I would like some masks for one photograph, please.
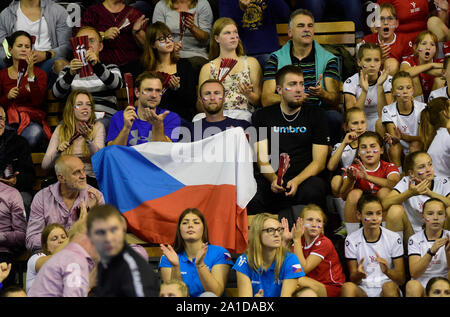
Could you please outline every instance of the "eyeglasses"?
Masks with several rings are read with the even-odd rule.
[[[158,41],[161,43],[165,43],[167,40],[171,41],[173,40],[173,36],[170,34],[166,34],[168,35],[162,36],[156,39]]]
[[[284,232],[284,228],[283,227],[275,228],[270,227],[268,228],[262,229],[262,231],[266,232],[270,235],[274,235],[275,233],[276,232],[280,234],[282,234]]]

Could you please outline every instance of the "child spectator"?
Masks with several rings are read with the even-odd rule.
[[[187,287],[185,283],[179,280],[173,279],[175,280],[169,280],[162,283],[161,284],[160,288],[159,297],[187,297],[189,296],[189,292]]]
[[[47,94],[47,77],[46,73],[34,65],[34,60],[31,49],[32,43],[32,39],[30,35],[23,31],[16,31],[7,39],[9,50],[11,57],[5,60],[8,67],[0,71],[0,104],[5,108],[8,119],[8,124],[17,130],[17,134],[21,135],[28,141],[32,151],[41,151],[46,137],[50,140],[51,134],[51,130],[45,120],[46,113],[41,108]],[[25,60],[27,63],[27,68],[18,86],[19,66],[19,60]]]
[[[284,242],[294,241],[293,252],[298,258],[306,275],[325,286],[327,297],[340,297],[341,285],[345,282],[345,278],[337,252],[331,240],[324,236],[324,228],[326,221],[326,216],[319,206],[313,204],[309,204],[302,210],[301,214],[290,233],[287,218],[282,218],[282,223],[284,230]]]
[[[421,116],[419,129],[420,135],[427,151],[435,165],[435,174],[438,176],[450,177],[450,106],[449,100],[443,97],[438,97],[429,102],[428,106],[422,111]]]
[[[412,41],[408,41],[404,34],[395,32],[399,26],[399,22],[397,18],[397,13],[394,6],[390,3],[384,3],[379,6],[380,15],[379,20],[380,24],[375,26],[377,32],[369,34],[364,37],[362,42],[357,45],[357,49],[358,51],[361,44],[368,43],[375,43],[380,45],[382,50],[382,57],[386,69],[389,69],[389,75],[393,76],[394,74],[398,72],[402,59],[405,58],[413,53],[412,48]],[[375,17],[376,21],[377,23],[377,17]]]
[[[380,199],[384,198],[398,182],[400,178],[397,167],[393,164],[381,159],[381,156],[384,152],[383,143],[382,139],[377,133],[368,131],[358,137],[358,146],[357,155],[355,158],[355,162],[345,169],[344,179],[340,194],[346,200],[344,210],[344,220],[348,234],[358,230],[359,224],[359,220],[357,212],[357,203],[365,191],[375,195]]]
[[[444,82],[441,78],[443,74],[443,60],[434,58],[437,52],[438,44],[437,37],[429,31],[422,31],[417,37],[414,43],[414,55],[410,56],[403,60],[400,66],[400,70],[408,72],[411,76],[413,80],[414,90],[414,98],[422,102],[427,102],[430,94],[432,90],[435,90],[444,86]]]
[[[448,0],[434,0],[434,4],[436,8],[437,12],[437,16],[432,16],[428,19],[427,24],[428,30],[434,33],[438,38],[439,42],[450,41],[449,20],[450,7]]]
[[[233,268],[236,272],[237,276],[238,297],[290,297],[297,286],[298,280],[305,275],[301,265],[296,255],[287,251],[283,244],[282,237],[284,229],[280,222],[267,213],[262,213],[256,215],[253,219],[250,228],[248,250],[238,258]]]
[[[418,130],[419,126],[420,113],[427,105],[412,98],[415,90],[411,76],[407,72],[401,71],[393,77],[393,93],[395,97],[395,102],[383,108],[382,113],[382,122],[386,130],[385,139],[390,146],[388,151],[390,160],[398,167],[401,173],[402,167],[403,155],[417,151],[422,150],[423,146],[420,139]]]
[[[450,211],[450,182],[448,178],[444,177],[435,176],[432,159],[426,152],[417,151],[408,155],[405,159],[405,170],[406,174],[383,201],[383,208],[387,211],[386,222],[386,227],[402,236],[407,241],[411,235],[422,230],[422,213],[424,203],[430,198],[437,198],[444,202],[447,209],[447,218],[444,228],[449,229],[449,219],[448,215]]]
[[[222,59],[227,58],[231,58],[238,61],[229,73],[222,81],[225,88],[224,115],[236,119],[242,119],[251,122],[251,116],[254,111],[260,104],[262,71],[258,61],[254,58],[245,55],[242,44],[240,40],[236,23],[231,18],[220,18],[214,23],[211,36],[209,56],[210,62],[202,67],[199,78],[199,87],[206,79],[213,78],[221,80],[219,72]],[[194,121],[206,115],[202,114],[195,117]],[[198,112],[204,112],[199,107]]]
[[[345,169],[353,163],[356,153],[358,145],[358,140],[359,136],[366,132],[366,125],[367,127],[365,112],[360,108],[351,108],[346,111],[345,115],[344,130],[347,132],[342,142],[334,145],[332,153],[327,165],[327,169],[331,172],[338,171],[331,180],[331,187],[332,193],[335,198],[335,204],[338,210],[342,220],[344,220],[344,202],[340,196],[340,191],[342,186],[343,178],[341,170],[337,170],[338,166]]]
[[[357,63],[361,70],[346,80],[343,86],[343,91],[346,109],[356,107],[364,110],[367,122],[367,131],[382,132],[381,120],[377,120],[381,117],[382,110],[384,106],[393,102],[391,93],[392,85],[392,77],[388,75],[389,69],[381,71],[382,65],[382,50],[376,43],[366,43],[361,46],[358,52]]]
[[[405,273],[403,255],[404,253],[402,240],[399,235],[381,226],[383,210],[380,200],[374,195],[369,194],[365,194],[358,200],[357,209],[357,216],[363,227],[347,236],[345,243],[345,254],[349,271],[349,281],[342,286],[341,293],[341,297],[400,297],[400,290],[398,285],[402,285],[405,280]]]
[[[175,46],[172,33],[168,27],[163,22],[155,22],[146,29],[146,40],[144,46],[144,52],[142,58],[142,62],[143,70],[161,72],[171,75],[170,80],[161,98],[161,105],[171,111],[175,112],[187,121],[191,121],[195,113],[196,93],[195,94],[197,79],[194,75],[193,69],[187,58],[179,58]]]
[[[429,280],[433,277],[439,276],[445,278],[449,272],[450,254],[450,248],[449,244],[450,238],[450,232],[442,228],[446,218],[445,204],[438,199],[431,198],[424,203],[423,208],[422,219],[424,223],[424,229],[410,237],[408,242],[409,268],[412,279],[406,285],[406,297],[423,297],[425,288]]]
[[[42,162],[42,168],[46,170],[50,170],[54,168],[56,159],[63,154],[72,154],[77,156],[83,161],[88,184],[94,187],[98,187],[91,163],[91,156],[104,147],[105,141],[105,132],[103,124],[95,120],[95,105],[92,96],[89,92],[82,90],[74,90],[68,97],[64,110],[62,123],[57,126],[53,134]]]
[[[190,296],[197,297],[206,292],[212,292],[218,296],[222,296],[224,292],[227,281],[229,271],[232,264],[230,253],[222,247],[208,244],[208,229],[206,221],[199,209],[191,208],[184,211],[180,216],[178,221],[176,234],[173,247],[169,245],[160,245],[163,252],[159,266],[163,283],[173,279],[182,280],[188,287]]]
[[[398,15],[399,26],[397,32],[405,35],[407,42],[411,41],[413,42],[419,33],[427,29],[427,22],[429,11],[429,0],[417,0],[413,1],[395,0],[378,0],[377,4],[389,3],[394,6]]]

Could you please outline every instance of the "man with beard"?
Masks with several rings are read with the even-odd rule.
[[[41,249],[41,235],[45,226],[52,223],[58,223],[64,226],[66,230],[69,230],[79,218],[82,202],[90,209],[96,205],[105,203],[103,195],[100,191],[87,184],[84,163],[77,157],[73,155],[62,155],[55,161],[55,172],[58,180],[59,181],[39,191],[35,196],[31,205],[31,211],[26,233],[26,245],[27,249],[33,252]]]
[[[339,83],[340,79],[338,58],[329,52],[314,40],[314,17],[310,12],[304,9],[298,9],[291,14],[289,24],[288,34],[291,39],[283,47],[271,54],[264,68],[263,88],[261,100],[263,106],[266,107],[280,102],[281,98],[277,93],[276,88],[275,76],[276,72],[286,65],[294,65],[299,66],[303,69],[305,90],[308,94],[308,99],[304,101],[306,105],[319,106],[326,110],[326,115],[328,119],[332,140],[332,145],[340,141],[340,137],[342,122],[342,115],[337,110],[339,102]]]
[[[224,116],[223,111],[223,107],[225,92],[223,84],[218,79],[210,79],[203,82],[199,89],[200,95],[200,103],[202,106],[206,117],[200,120],[193,122],[186,122],[182,125],[185,129],[180,130],[184,137],[179,141],[186,142],[197,141],[234,127],[242,127],[245,131],[250,125],[249,121],[243,120],[235,119]]]
[[[152,141],[167,142],[177,142],[179,129],[174,129],[180,126],[181,120],[178,114],[162,109],[158,107],[160,103],[163,90],[163,79],[155,72],[149,71],[145,71],[138,76],[135,82],[135,94],[137,98],[136,103],[137,107],[128,105],[125,110],[116,112],[111,119],[106,141],[107,145],[118,145],[131,146]]]
[[[258,187],[257,192],[247,207],[249,214],[264,212],[278,213],[282,210],[296,205],[314,203],[326,210],[325,198],[327,189],[326,183],[319,175],[325,168],[329,142],[328,126],[325,112],[321,107],[307,106],[304,101],[309,97],[305,92],[304,76],[300,67],[291,65],[287,65],[280,69],[275,76],[277,91],[281,98],[280,103],[264,108],[254,113],[252,120],[258,134],[258,138],[255,144],[257,156],[257,163],[261,174],[256,175]],[[277,183],[277,175],[278,161],[281,153],[287,153],[290,158],[290,165],[281,181],[281,185]]]

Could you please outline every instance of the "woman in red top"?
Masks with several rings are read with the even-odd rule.
[[[286,218],[281,219],[284,230],[283,240],[287,241],[293,240],[294,244],[294,253],[298,258],[306,275],[324,286],[328,297],[339,297],[342,284],[346,281],[337,252],[331,240],[323,235],[326,216],[320,207],[314,204],[308,204],[302,211],[300,216],[289,233],[288,222]],[[313,289],[315,285],[310,285]]]
[[[145,34],[144,27],[148,21],[142,13],[136,9],[124,3],[124,0],[105,0],[101,3],[90,6],[86,9],[81,20],[81,26],[91,26],[97,29],[102,37],[104,47],[100,54],[100,58],[105,65],[112,64],[117,65],[123,74],[128,72],[132,73],[135,79],[141,71],[139,62],[142,52],[141,48],[145,41]],[[79,31],[75,29],[74,32]]]
[[[43,142],[45,138],[50,139],[51,135],[51,131],[45,120],[46,112],[40,108],[46,96],[47,78],[46,73],[37,67],[34,66],[33,57],[31,53],[32,39],[28,33],[23,31],[15,31],[7,40],[9,48],[10,57],[5,59],[5,63],[8,67],[0,71],[0,104],[5,107],[8,119],[8,124],[17,130],[17,133],[27,139],[32,150],[45,150],[45,146]],[[19,60],[24,60],[28,63],[25,72],[19,82],[18,78],[19,74]]]

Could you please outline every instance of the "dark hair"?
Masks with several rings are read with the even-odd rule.
[[[314,16],[309,10],[301,8],[299,8],[292,12],[289,18],[289,28],[291,22],[296,16],[301,15],[305,15],[310,17],[313,21],[314,23],[315,19]]]
[[[445,211],[445,203],[441,200],[437,198],[431,198],[427,200],[426,200],[423,205],[422,209],[422,213],[424,209],[425,210],[426,205],[433,202],[437,202],[442,204],[444,208]]]
[[[405,157],[404,164],[403,164],[405,172],[408,173],[408,171],[413,170],[414,168],[415,161],[416,157],[422,154],[425,154],[429,156],[429,155],[427,152],[423,151],[415,151],[417,152],[410,153]]]
[[[47,254],[45,255],[50,255],[47,244],[48,238],[50,234],[54,229],[59,228],[63,230],[68,238],[68,233],[64,226],[58,223],[50,223],[52,224],[48,224],[43,230],[41,234],[41,244],[43,253]]]
[[[380,60],[382,56],[382,50],[380,46],[377,43],[369,42],[361,45],[358,51],[357,58],[359,60],[361,60],[363,57],[365,49],[366,50],[375,50],[379,51],[380,55]]]
[[[381,200],[375,195],[369,192],[363,192],[362,196],[359,199],[357,203],[357,209],[361,214],[362,212],[362,210],[366,204],[374,202],[380,203],[378,204],[382,205]]]
[[[120,222],[125,222],[125,219],[120,212],[115,206],[108,204],[104,204],[106,205],[98,205],[96,206],[88,212],[87,217],[86,223],[88,235],[94,221],[99,220],[97,219],[105,220],[111,217],[117,217],[117,220],[118,218]]]
[[[447,279],[443,277],[433,277],[428,281],[426,285],[425,292],[426,296],[429,297],[431,289],[431,288],[436,282],[440,281],[444,281],[448,283],[450,286],[450,281]]]
[[[0,292],[0,297],[9,297],[10,292],[11,293],[20,292],[22,291],[25,292],[25,290],[20,286],[15,284],[7,287]]]
[[[412,83],[412,78],[410,74],[408,72],[404,71],[400,71],[398,72],[393,76],[392,81],[392,86],[394,86],[395,81],[400,78],[409,78],[411,81]]]
[[[199,93],[201,97],[202,93],[202,90],[203,86],[209,83],[215,83],[219,84],[222,88],[224,95],[225,93],[225,89],[221,81],[220,81],[216,79],[212,78],[212,79],[205,80],[200,86],[199,89]]]
[[[294,74],[303,76],[303,74],[302,70],[300,66],[291,65],[287,65],[278,70],[275,76],[276,85],[281,85],[283,82],[285,77],[288,73],[292,73]]]
[[[161,75],[154,71],[145,71],[138,75],[138,76],[135,81],[135,89],[136,87],[139,91],[140,89],[140,87],[143,81],[147,79],[160,79],[162,86],[164,81]]]
[[[427,150],[431,144],[436,134],[438,129],[446,125],[446,121],[443,115],[442,116],[442,111],[447,110],[449,107],[448,99],[445,97],[437,97],[428,102],[428,104],[423,110],[420,114],[419,135],[423,144],[424,144],[424,149]]]
[[[11,34],[10,36],[6,37],[6,40],[8,44],[9,49],[11,49],[16,41],[18,37],[23,36],[27,37],[30,41],[30,46],[31,46],[33,42],[32,37],[28,32],[19,30]],[[9,67],[13,64],[13,62],[12,57],[5,57],[4,60],[6,66]]]
[[[183,211],[179,217],[177,224],[175,239],[173,245],[173,247],[176,253],[180,253],[184,251],[185,247],[185,243],[184,240],[181,235],[180,226],[182,221],[185,217],[187,215],[191,213],[199,217],[202,222],[203,226],[202,242],[205,243],[205,242],[209,242],[208,231],[207,223],[202,213],[196,208],[188,208]]]

